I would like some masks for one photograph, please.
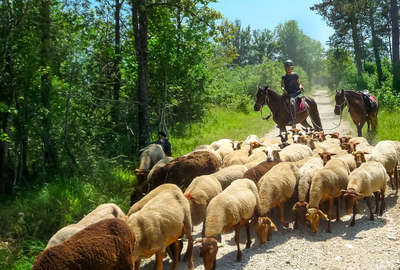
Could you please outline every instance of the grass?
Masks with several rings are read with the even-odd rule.
[[[128,212],[132,187],[136,185],[136,177],[133,173],[131,164],[121,164],[115,160],[97,160],[96,169],[81,176],[69,177],[60,176],[53,179],[46,179],[28,188],[21,188],[14,196],[0,199],[0,269],[13,269],[20,270],[31,269],[35,258],[44,248],[49,238],[60,228],[78,221],[99,204],[113,202],[120,206],[123,211]],[[248,113],[235,111],[222,108],[214,108],[209,111],[203,121],[192,125],[183,132],[179,137],[172,135],[170,139],[173,149],[174,156],[180,156],[193,150],[196,146],[209,143],[222,138],[229,138],[235,140],[243,140],[250,134],[261,136],[268,132],[273,125],[273,120],[265,121],[261,120],[260,114],[247,108]],[[265,116],[269,111],[265,108],[264,112]]]
[[[226,138],[234,140],[244,140],[248,135],[253,134],[260,136],[264,135],[275,125],[272,119],[267,121],[261,120],[260,113],[249,110],[249,112],[237,112],[225,109],[226,108],[212,108],[207,114],[203,121],[204,122],[194,124],[190,129],[187,129],[185,133],[179,137],[175,137],[171,136],[170,140],[172,145],[174,156],[180,156],[193,150],[196,146],[204,144],[209,144],[214,141],[219,139]],[[266,107],[263,110],[263,116],[267,115],[269,111]]]

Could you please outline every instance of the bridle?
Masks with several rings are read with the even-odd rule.
[[[263,120],[267,120],[272,116],[272,112],[270,112],[270,113],[267,117],[263,117],[262,112],[262,110],[264,106],[269,104],[270,100],[269,96],[268,95],[268,91],[267,93],[268,89],[266,88],[260,90],[265,92],[264,100],[263,104],[256,103],[256,105],[260,106],[260,111],[261,119]]]
[[[335,110],[338,109],[340,109],[340,113],[343,113],[341,112],[345,109],[344,108],[347,104],[347,99],[343,91],[343,95],[344,99],[342,103],[340,104],[336,104],[335,106]]]

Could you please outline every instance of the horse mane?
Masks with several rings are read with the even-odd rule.
[[[361,98],[359,93],[353,90],[344,90],[345,96],[346,94],[354,98]]]
[[[264,88],[267,90],[269,90],[271,96],[273,96],[277,98],[283,96],[281,95],[274,90],[270,88],[267,86]]]

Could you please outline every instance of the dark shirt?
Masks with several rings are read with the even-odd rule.
[[[296,73],[290,73],[292,74],[287,74],[282,76],[282,78],[284,85],[285,90],[287,91],[289,96],[297,96],[300,90],[299,86],[297,82],[299,78],[298,74]]]
[[[164,152],[167,156],[171,156],[172,155],[171,152],[171,145],[168,139],[169,138],[161,138],[155,142],[153,143],[161,145],[164,151]]]

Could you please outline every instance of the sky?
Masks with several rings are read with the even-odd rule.
[[[299,28],[307,35],[312,38],[321,42],[325,47],[330,35],[333,35],[333,29],[327,26],[326,23],[320,15],[309,9],[313,4],[320,3],[320,0],[218,0],[218,2],[211,5],[213,7],[224,15],[229,21],[240,20],[243,27],[249,25],[253,29],[268,29],[272,30],[278,25],[290,20],[295,20],[299,23]]]

